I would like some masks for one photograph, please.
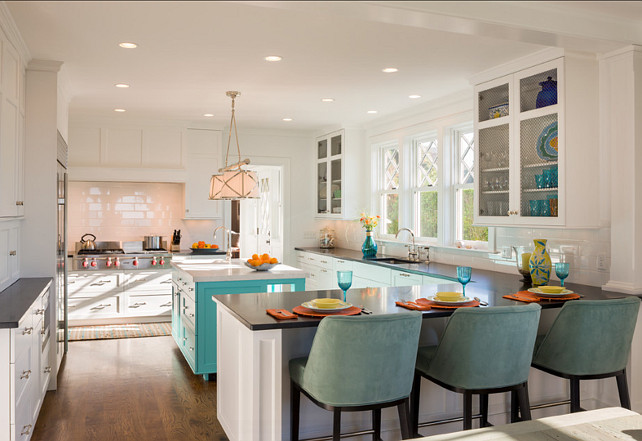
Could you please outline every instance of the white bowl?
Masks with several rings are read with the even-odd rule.
[[[254,266],[245,261],[245,265],[249,268],[259,271],[267,271],[280,263],[272,264],[268,263],[264,263],[259,266]]]

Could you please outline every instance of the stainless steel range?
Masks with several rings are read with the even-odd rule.
[[[143,242],[129,242],[107,241],[105,242],[95,242],[95,249],[91,250],[84,250],[81,242],[76,242],[75,247],[75,251],[72,256],[72,271],[93,270],[98,271],[117,270],[171,269],[170,262],[173,255],[165,249],[147,250],[143,249]]]

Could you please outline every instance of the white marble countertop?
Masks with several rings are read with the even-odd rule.
[[[304,278],[308,275],[306,272],[296,268],[282,264],[277,265],[268,271],[259,271],[251,269],[244,265],[245,259],[232,259],[230,263],[226,263],[224,259],[206,258],[190,260],[178,262],[172,260],[171,265],[178,269],[186,272],[192,277],[194,282],[209,282],[232,281],[284,279]]]

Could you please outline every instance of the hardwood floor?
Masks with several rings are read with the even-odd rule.
[[[123,441],[127,440],[146,441],[171,441],[228,440],[216,417],[216,381],[206,382],[202,377],[193,374],[171,337],[153,337],[125,339],[70,342],[68,353],[59,377],[58,390],[47,392],[31,441]]]

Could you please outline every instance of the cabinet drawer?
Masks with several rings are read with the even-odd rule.
[[[68,276],[68,294],[70,297],[79,295],[85,297],[92,296],[89,294],[98,294],[110,291],[110,290],[119,289],[119,276],[116,274],[101,275],[93,274],[77,274]]]
[[[328,270],[332,270],[332,264],[333,258],[331,257],[310,253],[306,253],[306,259],[307,263],[313,265],[328,269]]]
[[[181,296],[182,302],[181,314],[181,318],[184,322],[186,320],[190,322],[192,327],[195,328],[195,324],[196,306],[194,300],[186,296]]]
[[[127,301],[126,310],[125,314],[132,316],[149,316],[168,315],[171,313],[172,301],[172,297],[170,293],[169,295],[145,295],[135,296],[129,295]]]
[[[400,271],[392,271],[393,282],[393,286],[406,286],[421,285],[423,284],[423,280],[421,275],[414,274],[406,272]]]
[[[136,274],[129,274],[125,283],[123,289],[129,293],[136,292],[148,292],[158,294],[167,294],[171,292],[172,279],[171,272],[158,272],[144,271]]]
[[[192,329],[188,327],[183,327],[182,351],[186,357],[186,358],[194,370],[195,368],[196,352],[196,337]]]
[[[337,271],[353,271],[354,266],[354,262],[348,260],[340,259],[333,259],[334,261],[334,270]]]
[[[32,314],[27,314],[23,320],[19,323],[19,327],[11,330],[12,338],[14,344],[11,348],[10,363],[15,363],[17,359],[21,357],[30,347],[32,343],[32,335],[37,331],[33,326]]]
[[[42,352],[40,358],[40,393],[41,399],[44,399],[50,379],[52,368],[50,364],[49,356],[49,352],[51,344],[51,339]]]
[[[19,402],[24,394],[27,399],[29,394],[26,391],[31,381],[31,377],[37,376],[33,369],[39,369],[39,366],[35,366],[33,362],[34,357],[33,346],[31,344],[18,358],[14,366],[14,377],[13,381],[15,393],[15,402]]]
[[[120,312],[119,297],[111,296],[112,297],[88,298],[70,298],[68,301],[69,315],[69,319],[76,319],[98,317],[102,317],[115,316]]]
[[[16,403],[15,421],[15,425],[13,428],[15,431],[15,441],[26,441],[30,439],[34,426],[31,415],[31,410],[29,393],[27,393],[21,401]]]
[[[362,278],[368,279],[383,284],[380,286],[390,286],[391,282],[391,274],[392,270],[384,268],[380,266],[376,265],[363,264],[359,263],[354,263],[354,270],[357,275]]]

